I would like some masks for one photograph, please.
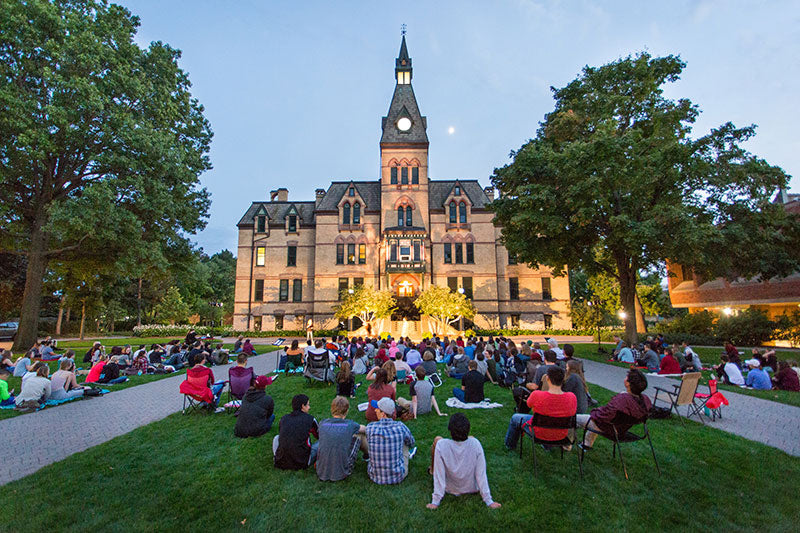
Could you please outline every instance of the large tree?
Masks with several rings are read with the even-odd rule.
[[[461,292],[455,292],[447,287],[432,285],[423,291],[416,299],[414,303],[421,313],[427,315],[433,321],[433,334],[446,334],[447,327],[455,324],[463,318],[472,319],[476,313],[473,303]]]
[[[352,289],[352,293],[343,296],[342,302],[333,308],[335,316],[341,320],[346,320],[357,316],[368,327],[368,331],[374,331],[374,322],[379,319],[389,317],[395,308],[396,302],[391,292],[387,290],[378,290],[372,287],[364,285],[360,285]]]
[[[112,261],[121,248],[145,249],[147,243],[180,238],[202,227],[209,203],[206,191],[198,186],[198,175],[211,167],[207,154],[212,136],[201,105],[191,96],[188,76],[177,66],[180,52],[158,41],[143,50],[133,41],[140,20],[123,7],[100,0],[8,0],[0,10],[0,189],[0,250],[27,256],[27,267],[17,347],[26,348],[35,340],[45,272],[50,260],[78,257],[83,251],[102,248]]]
[[[687,99],[670,100],[663,95],[663,85],[677,80],[686,64],[676,56],[656,57],[643,53],[596,68],[586,66],[580,76],[563,88],[553,90],[556,108],[544,117],[536,136],[510,155],[514,161],[495,171],[492,179],[502,196],[492,204],[507,249],[530,265],[546,264],[560,273],[565,265],[578,267],[590,274],[605,273],[619,282],[621,303],[626,313],[626,335],[631,342],[637,339],[635,321],[636,283],[639,272],[662,268],[666,260],[687,266],[702,276],[751,277],[789,274],[800,265],[800,222],[770,200],[777,190],[787,185],[787,174],[743,149],[741,145],[754,135],[754,126],[738,128],[729,122],[698,138],[691,137],[691,128],[700,110]]]

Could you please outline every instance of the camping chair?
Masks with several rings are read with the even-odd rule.
[[[583,437],[581,442],[585,442],[585,437],[587,432],[591,432],[610,440],[614,442],[612,454],[612,458],[616,456],[617,449],[619,449],[619,457],[622,465],[626,480],[629,479],[625,463],[623,457],[621,444],[626,443],[635,442],[647,438],[649,443],[657,471],[661,475],[660,467],[657,460],[653,445],[647,425],[647,418],[641,419],[633,417],[625,413],[618,412],[611,421],[612,431],[608,433],[595,429],[588,428],[588,422],[584,429]],[[629,430],[624,433],[620,433],[619,426],[627,426],[632,427],[639,424],[643,424],[643,433],[640,435]],[[585,452],[582,446],[580,449],[580,461],[583,462]]]
[[[311,352],[307,354],[304,374],[309,384],[313,381],[318,381],[327,383],[331,383],[333,380],[330,370],[330,366],[328,352],[327,351],[320,353],[315,353]]]
[[[703,425],[704,423],[702,416],[702,406],[696,403],[695,398],[701,375],[701,372],[691,372],[683,375],[680,384],[673,385],[672,391],[658,387],[654,387],[656,391],[653,403],[654,407],[658,399],[659,392],[663,392],[667,395],[671,405],[670,409],[675,411],[682,423],[684,423],[678,410],[678,406],[687,405],[687,411],[686,418],[696,415]]]
[[[441,378],[438,373],[436,373],[425,376],[425,379],[431,382],[434,387],[435,388],[436,388],[442,385],[442,381]]]
[[[562,461],[564,458],[564,450],[563,446],[571,446],[573,442],[568,435],[562,439],[556,440],[547,440],[536,436],[534,428],[547,429],[555,429],[576,430],[576,415],[564,417],[553,417],[534,412],[533,417],[523,425],[523,432],[520,441],[520,458],[522,458],[522,449],[526,434],[530,436],[532,441],[532,451],[534,463],[534,477],[538,476],[538,468],[536,452],[537,444],[559,447]],[[581,478],[583,478],[582,461],[578,461]]]
[[[717,416],[722,420],[721,407],[728,404],[727,399],[719,393],[717,385],[718,385],[718,380],[711,378],[708,382],[709,393],[695,393],[695,396],[701,403],[700,409],[707,409],[712,413],[711,418],[714,422]],[[720,398],[716,398],[717,401],[712,402],[711,399],[716,395],[722,396]]]
[[[405,383],[407,378],[407,375],[405,370],[397,370],[396,374],[396,378],[398,383]]]
[[[249,388],[252,382],[255,378],[255,374],[253,368],[244,368],[233,366],[228,371],[228,402],[231,402],[235,399],[239,401],[239,406],[232,410],[237,413],[245,394]]]
[[[182,413],[185,415],[193,412],[209,405],[206,398],[191,392],[184,392],[189,390],[207,387],[205,379],[190,376],[188,371],[185,378],[181,385],[180,390],[183,395],[183,406]],[[184,388],[184,385],[187,385],[192,388]]]

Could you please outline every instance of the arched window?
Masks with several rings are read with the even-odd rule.
[[[360,205],[357,201],[353,206],[353,211],[352,218],[353,224],[360,224]]]
[[[398,221],[397,225],[399,226],[403,226],[404,224],[404,207],[400,205],[397,209],[397,219]]]
[[[406,210],[406,216],[405,225],[409,227],[413,225],[412,216],[412,207],[407,205]]]
[[[342,207],[342,224],[346,224],[344,225],[350,224],[350,220],[351,208],[349,203],[345,203]]]
[[[467,216],[466,205],[464,202],[460,202],[459,207],[459,223],[466,223],[467,221]]]
[[[449,219],[450,223],[454,223],[453,224],[457,222],[457,218],[456,203],[452,201],[449,205]]]

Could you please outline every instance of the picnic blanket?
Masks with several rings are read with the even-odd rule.
[[[362,403],[358,404],[358,410],[362,412],[367,410],[369,403],[367,402]]]
[[[447,407],[462,409],[479,409],[477,408],[485,409],[503,407],[503,405],[499,403],[493,402],[489,399],[485,399],[484,401],[477,403],[466,403],[462,402],[454,397],[450,397],[446,402]]]
[[[64,400],[48,400],[37,409],[38,410],[44,409],[46,407],[55,406],[70,402],[76,400],[83,399],[83,396],[79,396],[79,397],[63,399]],[[0,406],[0,409],[15,409],[16,405],[10,405],[8,406]],[[105,389],[100,389],[100,395],[110,392],[109,390]]]

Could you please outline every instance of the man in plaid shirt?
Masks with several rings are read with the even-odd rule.
[[[377,422],[369,423],[366,427],[366,436],[369,453],[368,474],[371,480],[378,484],[397,484],[404,480],[408,472],[408,461],[414,455],[416,448],[409,451],[415,444],[414,438],[407,426],[401,422],[391,419],[395,412],[395,402],[389,398],[383,398],[377,401],[372,400],[372,405],[378,418]]]

